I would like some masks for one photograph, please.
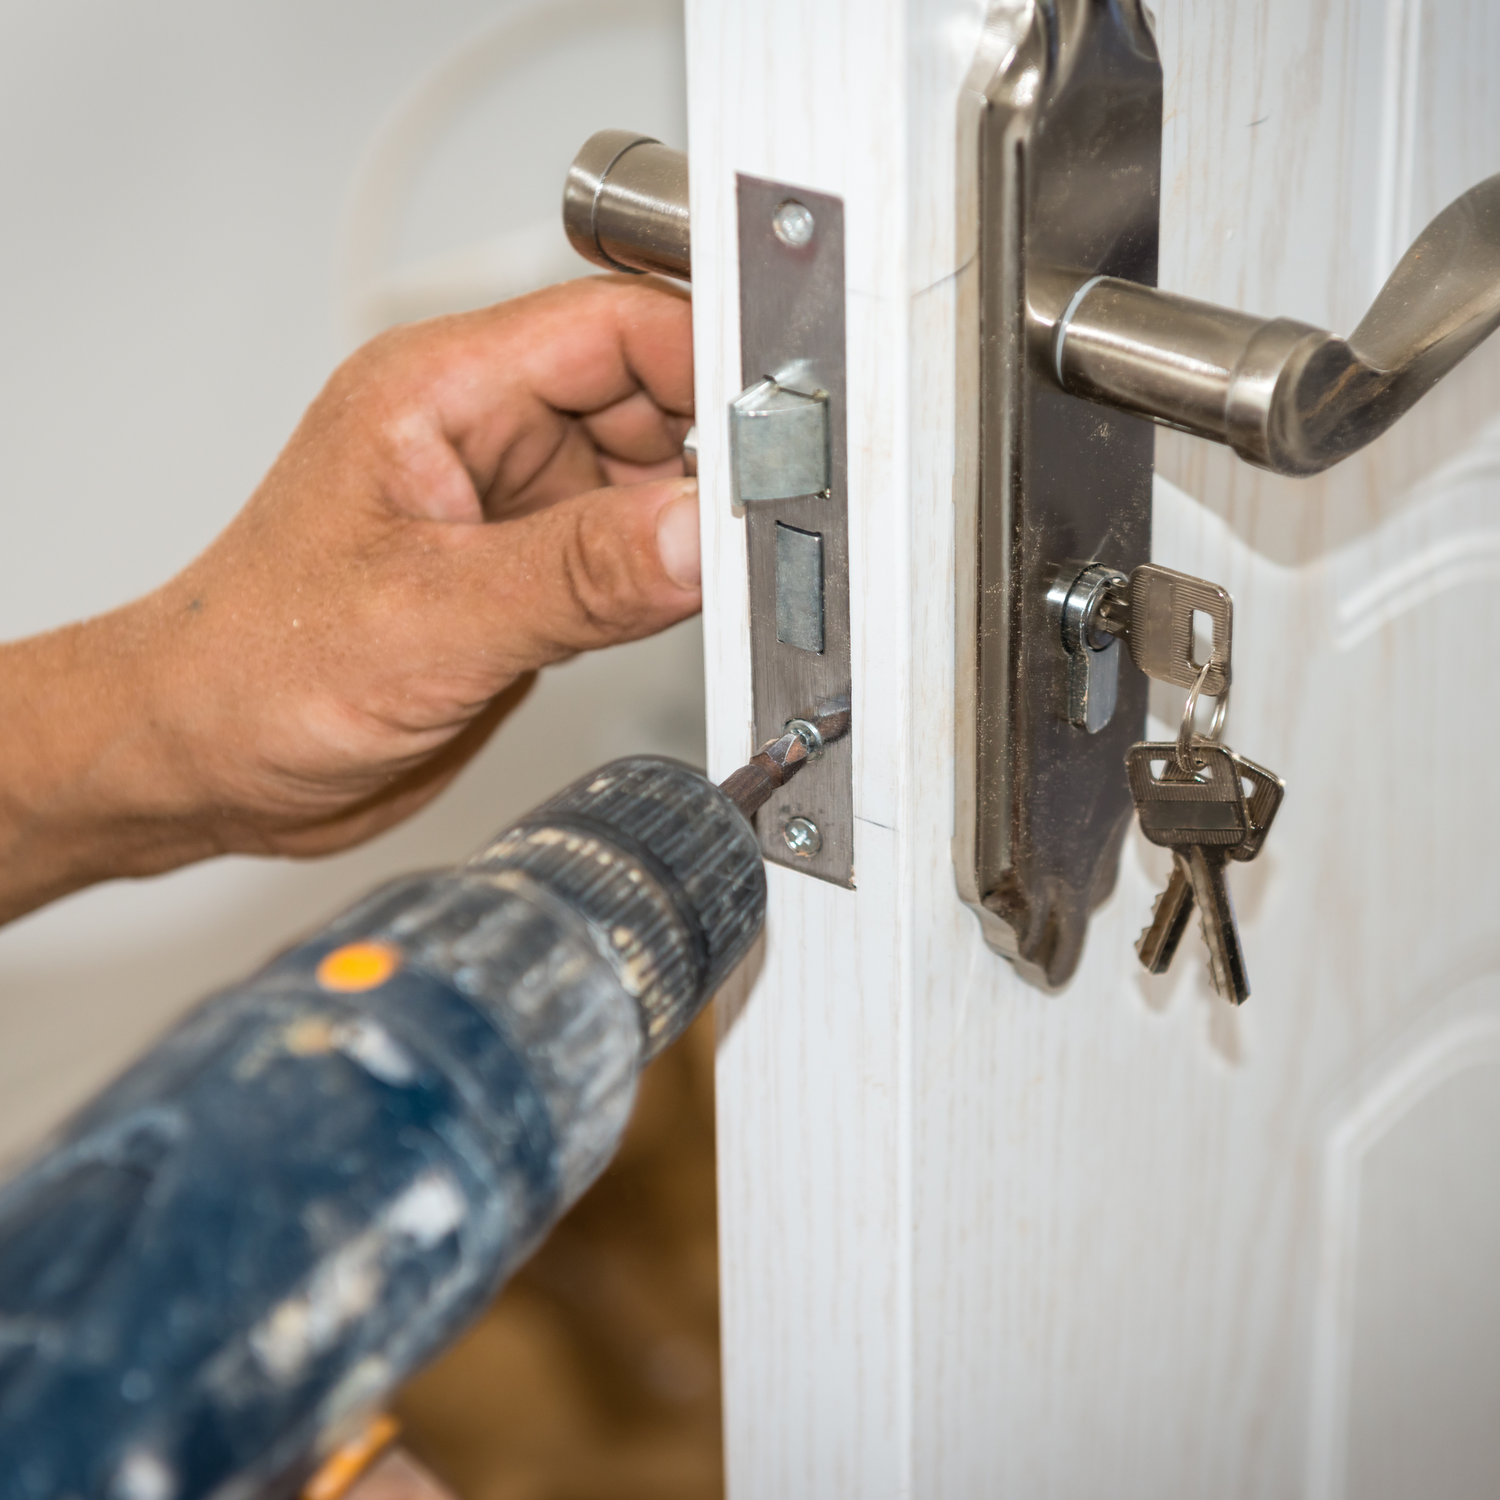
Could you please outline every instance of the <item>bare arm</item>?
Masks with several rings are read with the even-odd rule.
[[[693,404],[689,307],[684,296],[651,281],[599,279],[548,290],[492,309],[394,330],[361,349],[335,373],[244,510],[197,561],[155,593],[105,616],[0,648],[0,921],[103,878],[150,874],[227,851],[309,855],[342,849],[385,829],[430,800],[480,747],[542,666],[577,652],[655,633],[699,608],[696,483],[681,477],[680,449]]]

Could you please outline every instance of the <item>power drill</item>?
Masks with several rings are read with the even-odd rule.
[[[504,832],[464,866],[391,882],[241,983],[208,999],[79,1113],[0,1196],[0,1496],[7,1500],[244,1500],[295,1495],[321,1461],[372,1417],[407,1376],[458,1335],[614,1155],[631,1107],[639,1069],[682,1032],[753,943],[765,918],[765,875],[749,816],[847,725],[847,711],[794,723],[719,787],[680,763],[645,756],[619,760],[580,780]]]

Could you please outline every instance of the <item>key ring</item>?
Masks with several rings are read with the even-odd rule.
[[[1176,742],[1176,759],[1179,769],[1185,774],[1196,778],[1204,763],[1193,752],[1194,742],[1217,742],[1222,734],[1227,717],[1230,688],[1228,680],[1217,698],[1212,720],[1206,735],[1196,735],[1193,728],[1196,710],[1202,689],[1215,663],[1212,657],[1200,670],[1187,698]]]

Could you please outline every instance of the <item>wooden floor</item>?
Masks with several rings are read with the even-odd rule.
[[[398,1406],[406,1445],[466,1500],[713,1500],[723,1493],[720,1413],[713,1095],[713,1018],[705,1013],[682,1041],[647,1071],[635,1114],[618,1158],[464,1340],[407,1388]]]

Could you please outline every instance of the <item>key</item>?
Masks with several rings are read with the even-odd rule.
[[[1187,928],[1195,904],[1192,885],[1185,860],[1174,851],[1173,867],[1166,887],[1155,900],[1152,921],[1134,945],[1141,963],[1150,973],[1161,974],[1168,970]],[[1230,753],[1243,779],[1251,782],[1252,789],[1245,802],[1250,829],[1243,841],[1230,850],[1230,857],[1245,863],[1258,855],[1285,793],[1285,782],[1265,768],[1232,751]],[[1174,759],[1166,764],[1161,775],[1167,780],[1181,780],[1184,776]]]
[[[1202,934],[1209,953],[1211,979],[1217,994],[1239,1006],[1250,996],[1250,990],[1243,952],[1225,874],[1229,850],[1223,846],[1190,846],[1185,856],[1194,902],[1199,911]]]
[[[1122,639],[1135,666],[1150,677],[1194,690],[1193,703],[1201,696],[1218,700],[1214,733],[1222,723],[1231,676],[1232,597],[1221,585],[1152,564],[1140,565],[1128,576],[1101,562],[1060,564],[1047,593],[1048,608],[1059,626],[1068,666],[1064,715],[1074,727],[1097,734],[1111,721],[1117,701]],[[1195,616],[1202,612],[1212,623],[1212,648],[1208,663],[1195,661]]]
[[[1127,774],[1143,834],[1153,843],[1175,850],[1195,846],[1234,848],[1249,835],[1251,827],[1241,779],[1232,752],[1217,743],[1199,742],[1193,748],[1201,766],[1192,779],[1182,775],[1176,763],[1177,744],[1144,742],[1132,746],[1126,756]],[[1153,762],[1163,766],[1161,777],[1153,773]]]
[[[1198,683],[1200,695],[1218,699],[1230,685],[1233,599],[1221,585],[1150,563],[1134,568],[1127,581],[1109,589],[1097,605],[1097,616],[1086,623],[1125,639],[1135,667],[1155,679],[1191,689]],[[1214,627],[1210,670],[1199,685],[1198,680],[1204,664],[1194,660],[1194,612],[1206,614]]]
[[[1135,569],[1130,576],[1129,628],[1126,638],[1133,662],[1146,676],[1191,689],[1198,680],[1202,664],[1194,660],[1194,613],[1203,612],[1213,624],[1212,668],[1198,690],[1206,697],[1220,697],[1229,685],[1232,635],[1232,597],[1221,585],[1149,563]]]
[[[1182,856],[1174,851],[1172,869],[1167,886],[1156,898],[1151,923],[1142,933],[1135,946],[1142,965],[1151,973],[1159,974],[1167,972],[1191,917],[1194,904],[1192,885]]]
[[[1142,965],[1151,973],[1159,974],[1167,972],[1185,933],[1194,908],[1193,892],[1186,861],[1175,851],[1167,885],[1154,901],[1151,922],[1136,941],[1135,948]],[[1182,771],[1176,760],[1172,758],[1162,767],[1161,778],[1168,781],[1181,781],[1194,779]],[[1247,798],[1247,816],[1251,816],[1251,830],[1244,843],[1255,837],[1254,821]]]
[[[1285,794],[1285,781],[1247,758],[1230,752],[1239,775],[1253,786],[1246,807],[1251,830],[1240,844],[1224,850],[1202,850],[1204,867],[1200,872],[1190,856],[1188,872],[1194,900],[1199,907],[1205,941],[1210,953],[1210,973],[1218,994],[1238,1005],[1248,998],[1250,992],[1241,942],[1224,873],[1224,856],[1244,863],[1254,859],[1259,854]]]
[[[1174,851],[1174,875],[1137,950],[1146,966],[1159,973],[1171,959],[1192,906],[1196,905],[1210,960],[1210,974],[1217,992],[1237,1005],[1250,994],[1245,963],[1224,872],[1230,854],[1253,834],[1237,758],[1224,747],[1209,742],[1194,746],[1201,767],[1190,777],[1176,763],[1176,744],[1140,743],[1127,753],[1127,771],[1142,831],[1149,840]],[[1162,775],[1153,774],[1153,763],[1162,764]]]
[[[1270,771],[1245,757],[1231,752],[1242,778],[1251,782],[1252,789],[1247,799],[1247,810],[1251,831],[1244,840],[1232,850],[1231,857],[1242,862],[1253,860],[1260,852],[1285,793],[1285,782]]]

